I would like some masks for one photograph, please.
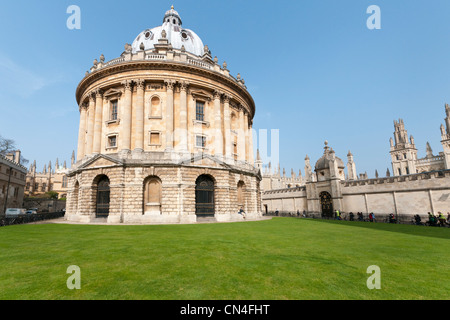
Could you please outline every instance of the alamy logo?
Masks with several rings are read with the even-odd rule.
[[[368,289],[381,289],[381,274],[380,267],[375,265],[372,265],[368,267],[366,272],[369,274],[373,274],[367,279],[367,285]]]
[[[66,273],[71,274],[72,274],[67,280],[66,285],[67,283],[67,288],[71,290],[76,289],[81,289],[81,274],[80,267],[75,265],[70,265],[67,269]]]
[[[372,5],[367,8],[366,14],[373,14],[367,19],[366,24],[368,29],[371,30],[377,29],[381,29],[381,11],[379,6],[375,5]]]
[[[75,5],[71,5],[67,8],[66,12],[67,14],[71,14],[68,18],[66,24],[68,29],[71,30],[77,29],[77,30],[81,29],[81,11],[79,6]]]

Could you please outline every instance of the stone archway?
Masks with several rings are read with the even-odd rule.
[[[97,184],[96,197],[96,218],[106,218],[109,216],[110,198],[110,182],[109,178],[105,175],[101,175],[103,176],[100,176]]]
[[[214,216],[215,212],[215,208],[214,181],[212,177],[204,174],[199,176],[196,181],[195,194],[195,205],[196,215],[205,217],[206,216]]]
[[[319,198],[320,196],[320,201],[322,213],[322,217],[328,218],[332,218],[333,216],[333,202],[330,193],[324,191],[320,193]]]

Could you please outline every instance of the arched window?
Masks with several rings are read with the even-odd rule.
[[[145,179],[144,184],[144,214],[161,214],[161,200],[162,194],[161,181],[157,176],[152,176]]]
[[[161,109],[161,101],[159,97],[158,96],[154,96],[151,98],[150,109],[150,118],[157,118],[161,117],[162,112]]]

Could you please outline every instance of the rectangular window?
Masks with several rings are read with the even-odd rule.
[[[118,118],[118,101],[116,100],[112,100],[111,103],[111,120],[117,120]]]
[[[109,136],[108,139],[108,147],[113,148],[117,147],[117,136],[113,135],[115,136]]]
[[[150,145],[161,145],[160,137],[160,133],[158,132],[150,132]]]
[[[68,184],[67,176],[63,176],[62,181],[62,188],[67,188]]]
[[[197,135],[196,138],[196,147],[203,148],[207,147],[206,146],[206,138],[205,136]]]
[[[204,102],[197,101],[196,104],[196,120],[199,121],[204,121]]]

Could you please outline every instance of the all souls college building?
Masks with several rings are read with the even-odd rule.
[[[305,176],[296,176],[292,173],[290,178],[280,174],[280,169],[274,173],[270,172],[270,168],[264,172],[262,181],[263,197],[263,212],[268,213],[277,211],[281,214],[294,214],[305,211],[314,216],[332,216],[335,209],[347,213],[351,212],[367,214],[371,212],[382,215],[389,214],[401,215],[407,220],[416,214],[426,217],[428,212],[435,214],[441,212],[445,214],[450,213],[450,106],[445,104],[445,124],[440,125],[442,152],[435,156],[428,142],[426,146],[426,157],[418,158],[418,152],[413,136],[408,134],[402,119],[394,122],[394,138],[390,138],[390,152],[392,168],[392,176],[388,168],[384,177],[379,176],[377,172],[374,178],[369,178],[367,173],[357,174],[355,161],[351,152],[347,153],[347,164],[340,158],[336,156],[335,152],[325,141],[324,154],[312,167],[309,157],[305,157]],[[257,159],[256,163],[258,168],[263,171],[261,162]]]
[[[102,54],[78,85],[76,95],[80,113],[77,160],[68,173],[69,183],[67,198],[66,218],[70,221],[88,222],[105,217],[109,223],[192,223],[206,218],[218,221],[234,221],[244,219],[237,210],[244,209],[247,219],[255,219],[261,216],[260,173],[254,165],[252,140],[252,122],[255,112],[255,104],[239,74],[235,78],[231,75],[225,62],[220,66],[196,33],[184,27],[180,15],[172,8],[165,13],[162,25],[142,31],[118,58],[106,62]]]

